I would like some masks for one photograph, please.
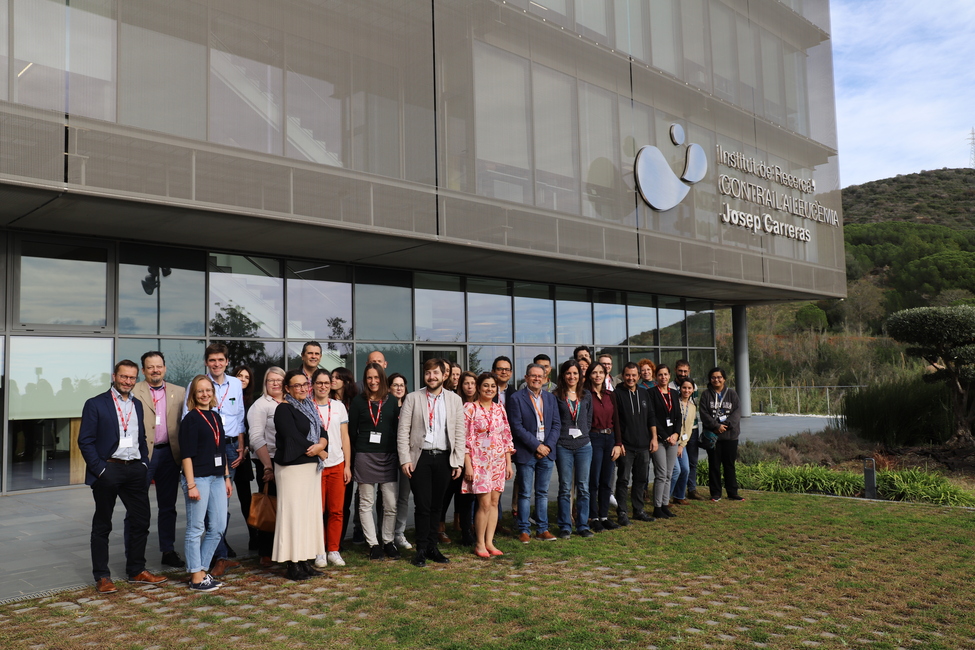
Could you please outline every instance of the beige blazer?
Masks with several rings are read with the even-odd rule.
[[[423,441],[426,434],[428,416],[426,388],[407,394],[401,408],[397,434],[397,448],[400,465],[412,463],[415,468],[421,453]],[[443,390],[447,425],[447,438],[450,454],[450,466],[454,468],[463,467],[466,448],[466,432],[462,399],[451,391]]]
[[[166,382],[166,413],[168,436],[170,443],[170,451],[178,465],[181,461],[178,436],[181,409],[185,400],[185,388]],[[156,415],[150,387],[146,381],[140,381],[134,387],[132,393],[143,404],[144,421],[149,455],[150,459],[153,452],[155,433],[155,421]]]

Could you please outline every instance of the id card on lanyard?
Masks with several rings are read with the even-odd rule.
[[[372,408],[372,401],[367,399],[367,406],[369,411],[369,415],[374,427],[378,427],[381,416],[381,410],[384,405],[387,398],[379,403],[375,416],[373,415]],[[382,432],[377,430],[374,428],[370,433],[369,440],[370,444],[380,444],[382,441]]]
[[[126,402],[127,407],[124,413],[114,392],[112,392],[112,398],[116,406],[121,424],[121,433],[118,448],[135,448],[135,436],[129,433],[129,427],[132,416],[135,412],[134,404],[131,397]]]
[[[544,417],[543,412],[544,409],[542,396],[540,394],[536,403],[534,394],[529,391],[529,395],[537,416],[537,432],[536,436],[539,441],[544,441],[545,435]]]
[[[583,435],[581,429],[578,428],[577,423],[578,414],[581,402],[577,400],[574,404],[570,400],[565,399],[573,426],[569,427],[568,431],[571,438],[578,438]]]

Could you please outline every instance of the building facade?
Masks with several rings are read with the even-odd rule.
[[[202,350],[211,341],[228,341],[235,363],[293,365],[304,340],[322,341],[325,367],[344,365],[359,373],[367,352],[380,348],[413,389],[423,358],[443,355],[482,370],[500,353],[513,358],[517,374],[540,351],[560,361],[580,344],[613,354],[615,363],[644,356],[668,363],[685,356],[700,373],[715,360],[714,308],[844,295],[846,289],[827,0],[0,0],[0,237],[2,241],[2,492],[84,483],[84,468],[74,441],[84,400],[107,387],[112,362],[158,348],[167,354],[170,379],[182,382],[203,369]]]

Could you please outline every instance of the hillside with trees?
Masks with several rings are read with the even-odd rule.
[[[842,203],[845,225],[897,221],[941,225],[957,229],[975,229],[975,169],[966,168],[956,169],[926,171],[850,186],[842,190]]]

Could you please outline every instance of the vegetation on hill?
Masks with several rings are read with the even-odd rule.
[[[938,224],[957,229],[975,229],[975,169],[966,168],[956,169],[926,171],[850,186],[842,190],[842,203],[845,225],[856,224],[901,221],[915,223]]]

